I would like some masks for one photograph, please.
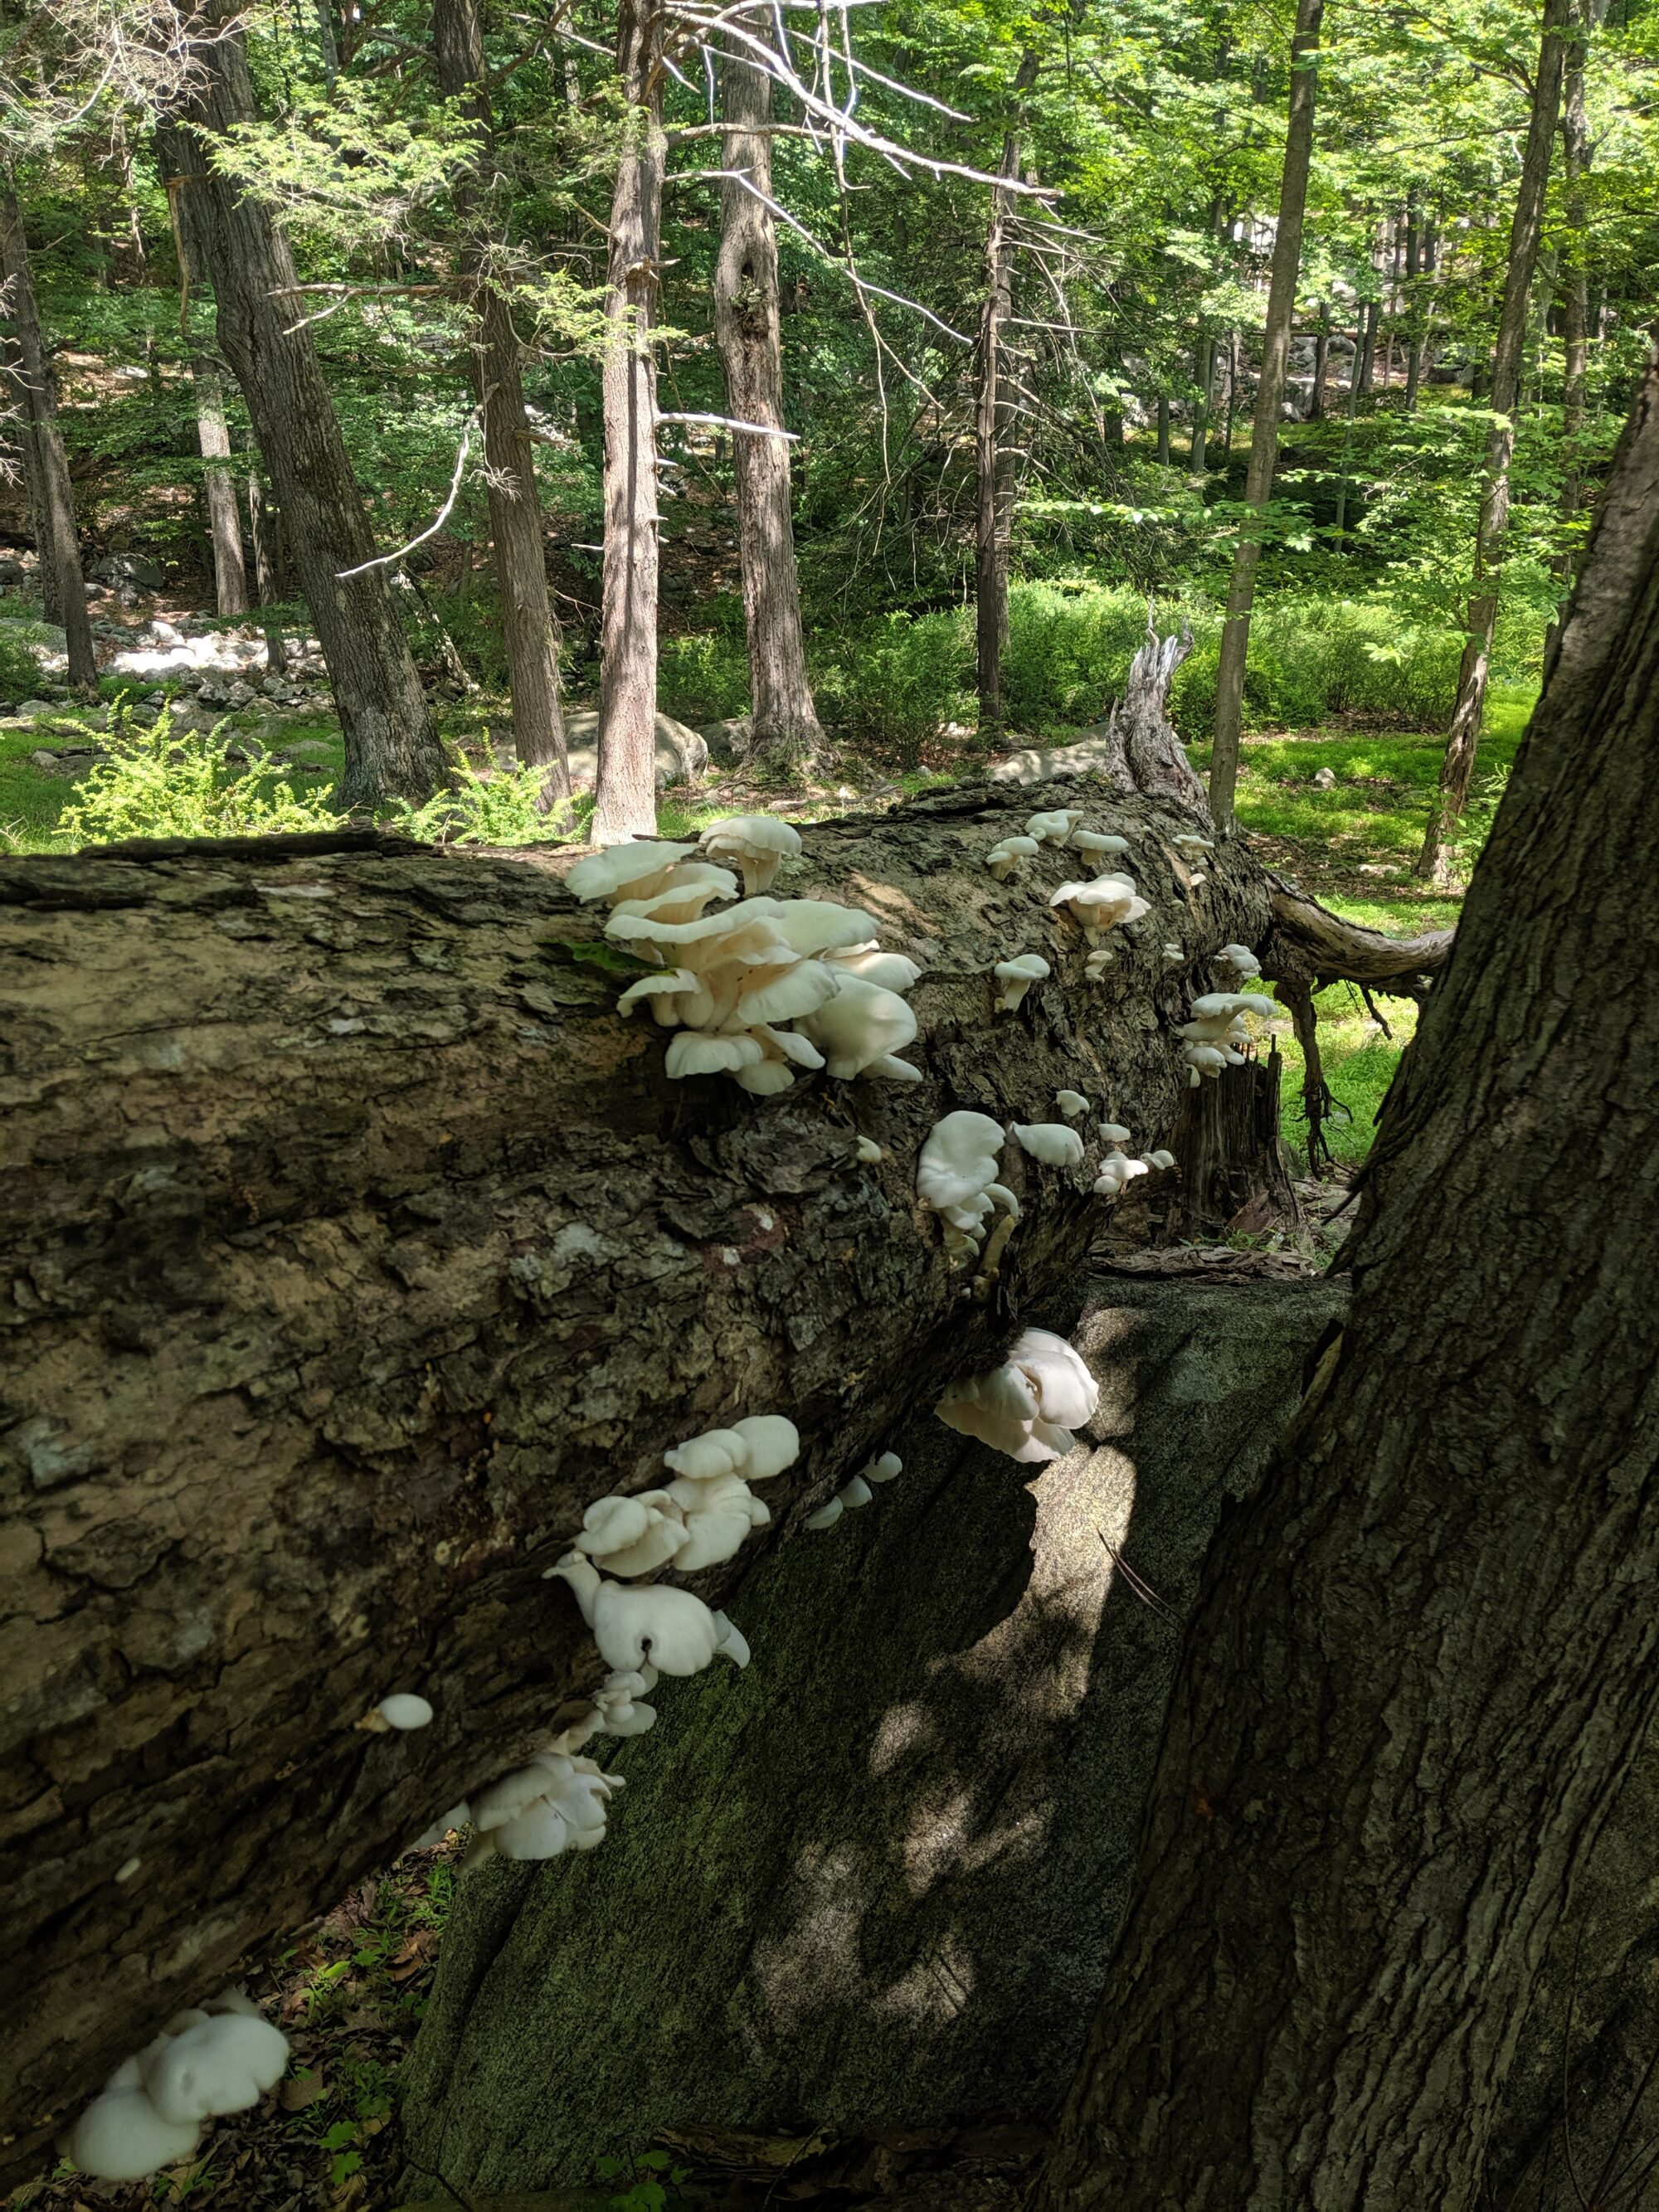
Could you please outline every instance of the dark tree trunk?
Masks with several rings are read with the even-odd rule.
[[[1013,458],[1008,449],[1012,398],[1005,389],[1001,358],[1003,330],[1012,308],[1012,245],[1008,230],[1014,195],[994,189],[983,261],[984,295],[980,319],[975,428],[975,662],[981,736],[993,740],[1002,728],[1001,655],[1006,642],[1009,544],[1015,489]],[[1019,63],[1012,90],[1016,116],[1005,137],[999,173],[1006,179],[1018,178],[1020,155],[1018,105],[1036,81],[1039,58],[1029,49]],[[1121,416],[1115,438],[1109,442],[1121,444]]]
[[[1216,368],[1217,343],[1212,336],[1204,340],[1199,348],[1197,365],[1199,395],[1194,410],[1190,453],[1190,470],[1194,476],[1202,476],[1206,465],[1206,435]]]
[[[521,764],[544,768],[540,803],[548,809],[569,794],[569,782],[560,695],[556,634],[549,592],[532,441],[523,392],[520,349],[509,304],[493,270],[489,220],[494,168],[493,138],[479,0],[434,0],[434,36],[441,88],[448,99],[464,103],[478,134],[473,166],[455,187],[456,209],[464,228],[463,268],[474,321],[470,369],[482,414],[489,504],[511,701],[514,750]]]
[[[1166,467],[1171,464],[1170,433],[1171,428],[1170,402],[1167,393],[1159,392],[1156,402],[1157,459],[1159,465]]]
[[[247,503],[260,620],[266,641],[267,672],[281,675],[287,666],[287,653],[276,604],[280,595],[276,580],[274,539],[276,519],[267,507],[256,457],[247,473]]]
[[[247,611],[248,599],[240,514],[233,471],[228,465],[231,448],[220,377],[215,365],[198,355],[191,362],[199,449],[204,464],[204,473],[215,575],[216,613],[222,617],[239,616]]]
[[[1417,405],[1422,377],[1425,319],[1422,294],[1424,268],[1422,203],[1414,188],[1407,201],[1405,242],[1405,268],[1407,291],[1407,340],[1405,405],[1407,412],[1414,411]]]
[[[1364,303],[1360,328],[1358,362],[1358,392],[1362,397],[1369,395],[1373,391],[1376,349],[1380,309],[1379,301],[1373,299]]]
[[[1396,2212],[1479,2204],[1493,2116],[1553,1933],[1659,1705],[1659,1619],[1647,1596],[1659,1571],[1659,1324],[1649,1288],[1659,1253],[1659,1215],[1646,1203],[1654,1127],[1646,1071],[1659,1054],[1659,1006],[1649,988],[1659,923],[1623,892],[1659,866],[1659,373],[1649,373],[1538,707],[1464,909],[1458,946],[1387,1103],[1353,1251],[1354,1307],[1255,1504],[1213,1551],[1168,1717],[1128,1911],[1091,2043],[1038,2202],[1045,2212],[1164,2206]]]
[[[97,675],[66,455],[58,421],[56,380],[40,323],[22,219],[15,192],[7,187],[0,191],[0,262],[5,282],[3,312],[9,358],[3,373],[14,392],[36,530],[37,558],[47,617],[65,629],[69,682],[85,690],[95,687]]]
[[[202,140],[192,129],[171,126],[158,134],[184,236],[193,246],[216,290],[218,345],[237,377],[282,513],[290,549],[330,673],[345,744],[344,804],[367,807],[393,795],[423,800],[446,781],[447,765],[383,568],[351,574],[376,556],[372,534],[309,330],[290,328],[301,308],[292,256],[269,210],[212,170]],[[216,19],[197,50],[202,80],[191,117],[208,133],[233,129],[254,117],[253,94],[241,34]]]
[[[1553,143],[1558,123],[1572,0],[1544,0],[1541,37],[1528,131],[1511,230],[1489,404],[1495,420],[1486,447],[1484,486],[1474,545],[1473,586],[1467,610],[1466,636],[1447,748],[1416,872],[1437,884],[1449,882],[1452,839],[1465,809],[1477,754],[1498,609],[1510,503],[1510,476],[1524,363],[1529,295],[1539,252]]]
[[[784,431],[778,256],[772,212],[771,77],[738,51],[720,58],[723,138],[722,231],[714,282],[714,331],[722,364],[727,413],[736,422],[758,427],[732,431],[732,457],[751,693],[752,747],[755,756],[796,771],[813,759],[823,744],[807,671],[793,526],[790,447]]]
[[[651,343],[660,283],[660,211],[666,145],[661,125],[663,21],[659,0],[620,0],[617,52],[623,93],[630,112],[629,133],[618,164],[611,204],[605,303],[611,334],[602,370],[605,507],[601,634],[600,732],[592,838],[603,845],[655,830],[655,738],[659,549],[656,468],[656,370]]]
[[[1325,393],[1328,374],[1331,321],[1328,304],[1322,301],[1320,305],[1320,323],[1315,343],[1315,358],[1312,390],[1310,406],[1310,419],[1322,419],[1325,414]]]
[[[1271,498],[1278,449],[1279,407],[1284,398],[1300,263],[1305,202],[1314,131],[1317,53],[1324,0],[1298,0],[1291,52],[1291,80],[1287,132],[1261,367],[1255,409],[1244,501],[1259,517]],[[1209,785],[1211,813],[1224,833],[1231,827],[1241,741],[1245,670],[1252,606],[1261,552],[1261,525],[1246,522],[1241,527],[1229,588],[1218,671],[1213,747]]]
[[[597,1495],[642,1484],[665,1445],[725,1414],[787,1407],[806,1440],[802,1466],[768,1498],[780,1521],[854,1468],[939,1382],[988,1356],[1016,1316],[1066,1297],[1103,1217],[1089,1181],[1005,1156],[1028,1201],[989,1304],[968,1302],[913,1191],[917,1146],[937,1115],[970,1097],[1001,1119],[1048,1118],[1058,1087],[1109,1100],[1148,1146],[1173,1124],[1186,1081],[1170,1027],[1188,1002],[1161,939],[1178,926],[1195,978],[1224,942],[1265,945],[1292,926],[1285,899],[1237,841],[1213,856],[1200,906],[1170,838],[1193,825],[1188,769],[1146,708],[1127,716],[1112,779],[1052,782],[1053,804],[1085,804],[1133,840],[1138,882],[1159,910],[1097,986],[1082,980],[1085,944],[1046,902],[1076,857],[1054,849],[988,898],[981,853],[1032,810],[1027,790],[964,785],[884,817],[811,826],[787,887],[906,917],[881,935],[919,959],[917,1087],[807,1082],[764,1104],[716,1081],[667,1082],[659,1030],[618,1016],[598,921],[537,864],[451,859],[368,836],[162,846],[0,863],[0,1025],[11,1072],[0,1231],[15,1288],[0,1455],[0,1936],[15,1984],[0,2056],[1,2166],[21,2174],[58,2117],[173,2010],[333,1899],[514,1757],[594,1668],[572,1610],[540,1578]],[[367,1738],[352,1725],[392,1686],[420,1688],[439,1715],[417,1737]],[[999,1012],[991,969],[1017,944],[1044,947],[1054,971],[1015,1017]],[[859,1127],[889,1154],[878,1168],[856,1158]]]
[[[1566,470],[1562,492],[1562,515],[1570,524],[1580,517],[1584,501],[1582,446],[1587,395],[1589,330],[1589,215],[1587,182],[1591,152],[1586,110],[1586,49],[1595,25],[1595,0],[1578,0],[1564,57],[1562,132],[1565,179],[1565,247],[1562,290],[1564,360],[1563,438]],[[1570,545],[1561,558],[1563,574],[1571,576],[1575,549]]]

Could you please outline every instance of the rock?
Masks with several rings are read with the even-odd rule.
[[[641,2148],[661,2125],[870,2132],[947,2125],[968,2114],[1045,2122],[1066,2094],[1094,2009],[1129,1875],[1170,1683],[1205,1551],[1225,1500],[1249,1495],[1297,1394],[1307,1356],[1346,1309],[1344,1287],[1320,1280],[1171,1281],[1125,1274],[1097,1279],[1075,1340],[1103,1386],[1091,1444],[1048,1468],[1028,1470],[950,1433],[927,1412],[890,1442],[905,1469],[864,1511],[785,1541],[726,1602],[755,1650],[752,1667],[658,1686],[659,1724],[615,1757],[629,1784],[602,1850],[545,1869],[490,1866],[461,1884],[404,2105],[411,2155],[477,2192],[585,2179],[595,2142]],[[1123,1549],[1150,1597],[1114,1570],[1102,1539]]]
[[[1336,787],[1337,780],[1334,771],[1328,767],[1322,767],[1315,772],[1310,781],[1314,787],[1323,790],[1328,790]]]
[[[11,555],[0,556],[0,585],[14,587],[24,585],[28,580],[28,572],[21,560]]]
[[[696,731],[660,712],[656,714],[655,770],[658,788],[698,780],[708,764],[709,751],[703,738]],[[583,790],[592,787],[596,780],[599,717],[595,710],[582,710],[566,717],[566,735],[572,787]]]
[[[251,704],[254,700],[256,696],[251,686],[239,678],[230,685],[227,696],[228,705],[234,709],[239,709]]]
[[[734,765],[746,757],[752,742],[753,728],[751,716],[739,715],[702,726],[700,733],[706,747],[708,759],[722,766]]]
[[[1054,776],[1080,775],[1097,771],[1106,764],[1112,750],[1103,724],[1100,736],[1087,735],[1067,745],[1020,750],[994,762],[988,771],[988,780],[994,783],[1032,784]]]
[[[46,775],[63,780],[78,780],[108,760],[109,755],[101,748],[88,745],[38,750],[31,756],[32,764]]]
[[[159,590],[164,580],[161,571],[152,562],[141,556],[127,554],[110,554],[89,564],[88,573],[112,586],[137,586],[145,590]]]
[[[40,716],[55,713],[56,709],[52,702],[32,697],[21,702],[15,710],[17,715],[26,717]]]

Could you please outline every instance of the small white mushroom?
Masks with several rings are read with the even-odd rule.
[[[834,1493],[845,1510],[859,1510],[872,1503],[873,1493],[861,1474],[854,1474]]]
[[[686,1542],[686,1525],[668,1491],[657,1490],[630,1497],[607,1497],[589,1506],[584,1513],[582,1533],[574,1539],[574,1548],[601,1564],[607,1573],[624,1578],[651,1573],[673,1559]]]
[[[1176,1156],[1166,1149],[1159,1149],[1149,1152],[1146,1156],[1147,1165],[1161,1171],[1168,1171],[1176,1168]]]
[[[804,1526],[811,1530],[823,1530],[832,1526],[840,1519],[845,1509],[841,1497],[837,1494],[831,1497],[824,1505],[806,1517]]]
[[[747,1472],[750,1453],[747,1441],[736,1428],[712,1430],[677,1446],[663,1455],[664,1464],[675,1474],[698,1480]]]
[[[869,1137],[860,1134],[857,1139],[857,1157],[860,1163],[872,1164],[882,1163],[885,1156],[881,1146]]]
[[[708,825],[699,836],[698,849],[717,860],[730,860],[742,867],[745,896],[750,897],[769,891],[783,858],[798,856],[802,848],[798,832],[775,816],[737,816]]]
[[[686,860],[696,848],[692,844],[647,841],[612,846],[577,861],[564,876],[566,888],[584,904],[603,897],[613,902],[623,898],[649,898],[666,885],[678,862]]]
[[[1206,874],[1200,870],[1192,873],[1189,878],[1189,884],[1192,889],[1196,890],[1201,888],[1206,884],[1208,878]]]
[[[890,1451],[882,1454],[870,1462],[862,1471],[867,1481],[877,1484],[884,1484],[895,1479],[902,1472],[902,1461],[895,1454]]]
[[[799,1023],[799,1030],[823,1052],[826,1072],[833,1079],[880,1079],[920,1083],[921,1071],[895,1056],[917,1036],[917,1018],[902,997],[858,975],[843,975],[835,995]]]
[[[745,1455],[742,1471],[749,1482],[769,1480],[794,1463],[800,1452],[799,1435],[794,1423],[780,1414],[744,1416],[732,1425],[732,1431],[742,1440]]]
[[[1186,957],[1184,948],[1180,943],[1174,940],[1166,940],[1162,948],[1165,959],[1170,962],[1178,963],[1184,960]]]
[[[997,963],[994,972],[998,981],[1003,986],[1000,1004],[1002,1010],[1010,1011],[1018,1006],[1033,982],[1045,979],[1050,973],[1049,963],[1038,954],[1024,954]]]
[[[204,2019],[141,2054],[140,2069],[145,2093],[161,2119],[173,2126],[195,2125],[212,2117],[249,2109],[281,2078],[288,2065],[289,2045],[280,2030],[258,2014],[249,2015],[238,2010]]]
[[[961,1379],[949,1386],[935,1408],[937,1417],[955,1431],[975,1437],[1023,1464],[1038,1464],[1069,1453],[1076,1441],[1071,1431],[1092,1417],[1098,1401],[1098,1388],[1085,1364],[1065,1340],[1037,1328],[1024,1331],[1000,1366],[980,1376]]]
[[[1261,975],[1261,963],[1251,949],[1241,943],[1234,942],[1223,946],[1215,956],[1217,963],[1231,968],[1240,980],[1248,980]]]
[[[1103,1140],[1109,1145],[1119,1146],[1128,1143],[1132,1132],[1126,1127],[1109,1121],[1103,1121],[1098,1125],[1099,1133]]]
[[[1041,848],[1036,838],[1025,836],[1012,836],[1006,838],[992,848],[987,856],[987,866],[999,881],[1006,880],[1025,860],[1036,855]]]
[[[1055,1092],[1055,1102],[1068,1120],[1075,1120],[1088,1111],[1088,1099],[1082,1094],[1072,1089],[1060,1089]]]
[[[421,1729],[429,1724],[434,1717],[434,1709],[426,1698],[412,1693],[393,1693],[380,1701],[362,1725],[371,1732],[404,1731]]]
[[[1132,1180],[1148,1172],[1147,1164],[1140,1160],[1129,1158],[1121,1153],[1113,1153],[1102,1162],[1100,1172],[1092,1188],[1094,1194],[1115,1200]]]
[[[1110,947],[1097,947],[1085,956],[1085,979],[1088,981],[1097,981],[1101,980],[1107,967],[1115,963],[1115,953]]]
[[[639,1668],[649,1663],[663,1674],[683,1677],[702,1671],[715,1654],[717,1634],[710,1609],[690,1592],[658,1585],[632,1586],[604,1580],[582,1554],[572,1553],[550,1571],[551,1577],[568,1582],[607,1667],[618,1669]]]
[[[1052,908],[1069,907],[1092,942],[1105,930],[1134,921],[1151,911],[1149,902],[1139,896],[1131,879],[1120,874],[1105,874],[1089,882],[1064,883],[1052,894],[1048,902]]]
[[[1171,842],[1185,853],[1207,852],[1214,849],[1212,842],[1195,832],[1176,833]]]
[[[1082,1164],[1085,1149],[1081,1133],[1062,1123],[1043,1123],[1032,1125],[1012,1124],[1014,1138],[1027,1154],[1044,1164],[1059,1167],[1076,1167]]]
[[[1070,842],[1074,848],[1091,857],[1104,858],[1121,856],[1130,850],[1128,841],[1122,836],[1078,830]]]
[[[1086,810],[1078,808],[1050,811],[1036,814],[1028,820],[1025,825],[1026,836],[1035,840],[1063,848],[1071,842]]]

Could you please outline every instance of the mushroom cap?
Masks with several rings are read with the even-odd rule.
[[[668,1490],[654,1490],[628,1498],[612,1497],[601,1499],[585,1511],[583,1534],[574,1540],[574,1548],[600,1562],[608,1574],[626,1578],[653,1572],[677,1558],[685,1540],[685,1525]]]
[[[544,1796],[535,1799],[511,1820],[490,1832],[495,1852],[512,1862],[538,1862],[561,1856],[574,1842],[571,1828],[561,1807]]]
[[[800,1453],[799,1434],[794,1424],[786,1417],[775,1414],[745,1416],[733,1425],[733,1432],[742,1438],[748,1455],[742,1471],[749,1482],[769,1480],[793,1464]]]
[[[987,860],[1030,858],[1041,850],[1039,839],[1029,835],[1014,835],[1004,838],[991,848]]]
[[[1121,1194],[1130,1179],[1127,1157],[1115,1153],[1102,1163],[1100,1170],[1091,1188],[1092,1194],[1105,1197],[1115,1198]]]
[[[1076,848],[1088,854],[1121,855],[1127,853],[1130,848],[1127,840],[1119,836],[1079,830],[1073,836],[1072,842]]]
[[[1045,979],[1050,973],[1049,964],[1042,956],[1030,953],[1013,957],[997,963],[994,971],[998,979],[1005,983],[1022,978],[1028,982]]]
[[[1025,1329],[1008,1352],[1006,1364],[1018,1371],[1036,1392],[1041,1419],[1071,1428],[1079,1426],[1092,1417],[1098,1405],[1099,1388],[1085,1363],[1066,1340],[1038,1328]]]
[[[1103,1140],[1109,1144],[1122,1144],[1129,1141],[1132,1133],[1127,1127],[1110,1121],[1103,1121],[1098,1125],[1099,1134]]]
[[[623,992],[617,1000],[617,1011],[629,1016],[635,1006],[649,999],[669,998],[690,993],[696,988],[698,980],[695,972],[688,969],[679,968],[641,978]]]
[[[711,1036],[692,1030],[678,1030],[670,1041],[665,1060],[665,1071],[669,1079],[682,1079],[693,1075],[731,1073],[757,1066],[765,1056],[761,1043],[744,1034]]]
[[[882,1454],[872,1460],[863,1471],[867,1480],[878,1483],[885,1483],[896,1478],[902,1472],[902,1462],[896,1455],[890,1451]]]
[[[903,955],[874,947],[858,946],[830,951],[824,955],[825,963],[837,970],[853,973],[898,995],[903,995],[915,985],[923,972],[920,965]]]
[[[738,879],[726,869],[694,863],[675,866],[664,886],[647,896],[632,896],[615,902],[612,914],[642,916],[677,923],[697,919],[712,898],[735,898],[738,889]]]
[[[860,1133],[856,1139],[856,1157],[861,1164],[879,1164],[885,1157],[881,1146],[872,1139]]]
[[[200,2137],[200,2124],[193,2122],[169,2123],[162,2118],[142,2088],[103,2091],[82,2112],[67,2137],[67,2155],[82,2173],[112,2181],[136,2181],[193,2154]]]
[[[697,1673],[708,1664],[715,1651],[715,1632],[709,1607],[690,1592],[656,1585],[629,1587],[602,1581],[593,1600],[592,1629],[601,1656],[611,1668],[637,1668],[648,1662],[665,1675],[684,1676]]]
[[[739,1475],[729,1475],[701,1481],[679,1477],[670,1487],[670,1493],[684,1515],[683,1540],[674,1561],[678,1571],[692,1572],[732,1559],[754,1528],[765,1525],[771,1516]]]
[[[957,1109],[936,1122],[922,1146],[917,1173],[917,1190],[922,1199],[937,1210],[962,1206],[977,1197],[996,1178],[999,1154],[1006,1137],[1001,1125],[988,1116],[969,1109]]]
[[[769,902],[775,910],[771,921],[780,939],[799,956],[811,956],[855,946],[866,947],[875,939],[878,926],[874,919],[865,911],[829,901],[793,899]]]
[[[741,1670],[748,1666],[752,1655],[750,1646],[743,1633],[723,1612],[716,1611],[714,1616],[718,1636],[717,1650],[719,1655],[730,1660]]]
[[[663,1455],[664,1462],[675,1474],[695,1480],[706,1480],[747,1472],[750,1443],[738,1428],[722,1428],[706,1432],[678,1445]]]
[[[872,1501],[873,1494],[869,1485],[861,1474],[854,1473],[835,1493],[846,1510],[860,1510]]]
[[[1063,1123],[1043,1123],[1032,1125],[1012,1124],[1012,1134],[1027,1154],[1046,1165],[1074,1167],[1081,1164],[1084,1156],[1084,1141],[1079,1133]]]
[[[583,903],[618,896],[647,896],[662,887],[673,866],[697,849],[693,844],[646,841],[611,846],[577,861],[565,874],[565,886]]]
[[[1088,1111],[1088,1099],[1082,1094],[1067,1087],[1056,1091],[1055,1101],[1068,1120],[1079,1117]]]
[[[796,857],[802,848],[799,836],[787,823],[770,814],[728,817],[706,826],[697,840],[698,849],[712,853],[729,851],[757,858],[771,855]]]
[[[401,1731],[417,1729],[429,1724],[434,1717],[434,1708],[427,1699],[415,1693],[392,1693],[380,1702],[375,1710],[391,1729]]]
[[[808,1529],[819,1530],[828,1528],[841,1518],[845,1509],[842,1499],[838,1494],[831,1497],[826,1504],[807,1516],[804,1524]]]
[[[824,1052],[827,1073],[835,1079],[851,1079],[913,1042],[918,1030],[917,1018],[902,997],[856,975],[842,975],[836,994],[802,1021],[803,1032]],[[833,977],[835,972],[821,967],[817,971]]]
[[[1164,1172],[1176,1167],[1176,1157],[1169,1150],[1161,1148],[1147,1153],[1147,1164]]]
[[[220,2014],[167,2039],[141,2063],[147,2097],[161,2119],[171,2126],[195,2126],[207,2118],[249,2108],[283,2075],[289,2061],[289,2044],[280,2030],[264,2018],[236,2013]]]
[[[1137,920],[1151,910],[1149,902],[1139,896],[1132,880],[1120,874],[1106,874],[1085,883],[1070,882],[1062,884],[1050,896],[1049,906],[1071,905],[1091,927],[1111,927]]]
[[[1086,810],[1080,808],[1047,811],[1033,815],[1025,823],[1025,834],[1032,839],[1063,846],[1070,841]]]

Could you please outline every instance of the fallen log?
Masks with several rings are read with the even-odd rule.
[[[919,966],[917,1086],[811,1079],[764,1099],[715,1079],[667,1080],[660,1030],[617,1015],[618,957],[543,857],[465,860],[362,836],[141,846],[0,864],[0,1239],[8,1260],[0,1428],[1,1936],[15,1976],[0,2066],[0,2180],[33,2171],[68,2112],[167,2017],[317,1914],[547,1730],[602,1672],[568,1593],[543,1581],[596,1497],[651,1486],[666,1447],[743,1413],[785,1412],[801,1430],[802,1460],[767,1496],[784,1533],[953,1375],[994,1364],[1012,1327],[1066,1304],[1107,1218],[1090,1176],[1003,1154],[1025,1215],[977,1300],[915,1193],[917,1151],[937,1118],[967,1104],[1005,1122],[1053,1120],[1057,1090],[1078,1089],[1152,1147],[1173,1127],[1186,1076],[1173,1033],[1223,943],[1265,944],[1274,924],[1271,884],[1237,839],[1208,856],[1204,884],[1172,841],[1194,818],[1176,803],[1074,781],[1042,791],[1125,836],[1151,915],[1091,983],[1078,927],[1047,902],[1076,856],[1051,849],[1003,884],[982,858],[1031,808],[1028,793],[962,785],[878,817],[817,824],[781,889],[862,907]],[[359,1723],[391,1690],[419,1691],[437,1715],[418,1735],[365,1733]],[[1052,969],[1014,1012],[1000,1012],[995,963],[1034,950]],[[691,1579],[720,1604],[747,1560]]]

